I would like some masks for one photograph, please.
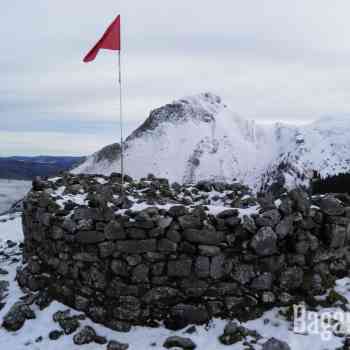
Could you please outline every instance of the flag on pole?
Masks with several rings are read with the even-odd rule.
[[[89,52],[84,58],[83,62],[87,63],[93,61],[96,57],[100,49],[104,49],[117,51],[121,51],[120,24],[121,24],[120,15],[117,16],[117,17],[108,28],[101,38],[97,43]]]
[[[97,43],[89,52],[84,58],[83,61],[86,63],[90,62],[94,60],[98,54],[100,49],[104,49],[118,51],[118,68],[119,74],[118,78],[119,88],[119,104],[120,112],[119,110],[120,124],[120,135],[121,157],[121,177],[122,193],[124,194],[123,190],[124,180],[124,157],[123,116],[122,93],[121,54],[121,22],[120,15],[115,19],[105,32],[102,37]]]

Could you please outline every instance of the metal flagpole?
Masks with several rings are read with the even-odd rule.
[[[120,136],[121,156],[121,180],[122,188],[123,190],[124,180],[124,158],[123,129],[123,114],[122,93],[122,87],[121,66],[121,50],[119,50],[118,60],[119,76],[118,80],[119,82],[119,102],[120,111],[119,109],[120,115]]]

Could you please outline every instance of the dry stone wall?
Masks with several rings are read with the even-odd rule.
[[[350,198],[345,195],[330,195],[311,199],[299,188],[274,201],[267,197],[259,199],[260,206],[246,209],[218,208],[214,212],[212,206],[183,204],[185,191],[201,196],[206,192],[206,200],[223,193],[234,201],[237,193],[246,198],[245,190],[237,185],[216,185],[207,182],[187,188],[175,184],[171,186],[163,179],[150,178],[142,182],[133,182],[129,177],[123,196],[118,176],[107,177],[65,175],[61,178],[50,181],[36,180],[24,203],[23,225],[25,238],[24,245],[25,264],[17,276],[20,285],[33,291],[45,290],[53,297],[79,310],[86,312],[93,320],[120,331],[127,331],[131,325],[146,325],[155,326],[162,322],[171,329],[178,329],[190,324],[202,324],[214,317],[248,319],[259,315],[266,309],[276,305],[289,305],[302,299],[311,300],[332,286],[335,278],[348,275],[350,260]],[[256,204],[251,196],[249,204]]]

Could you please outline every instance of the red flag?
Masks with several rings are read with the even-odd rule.
[[[119,14],[117,17],[109,27],[98,42],[90,51],[85,57],[83,61],[86,63],[93,61],[96,57],[100,49],[104,49],[113,50],[117,51],[121,49],[120,28],[121,19]]]

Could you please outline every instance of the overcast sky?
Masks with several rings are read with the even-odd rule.
[[[219,1],[195,0],[178,0],[174,1],[154,0],[93,1],[79,0],[2,0],[0,7],[0,155],[67,154],[71,155],[90,154],[105,145],[118,140],[118,119],[117,56],[115,52],[103,51],[92,64],[82,64],[82,58],[95,43],[118,13],[122,16],[122,35],[125,119],[127,132],[131,131],[147,117],[150,110],[175,99],[209,90],[221,96],[231,109],[246,118],[264,122],[282,121],[292,123],[305,123],[329,114],[347,114],[350,110],[350,2],[346,0],[223,0]]]

